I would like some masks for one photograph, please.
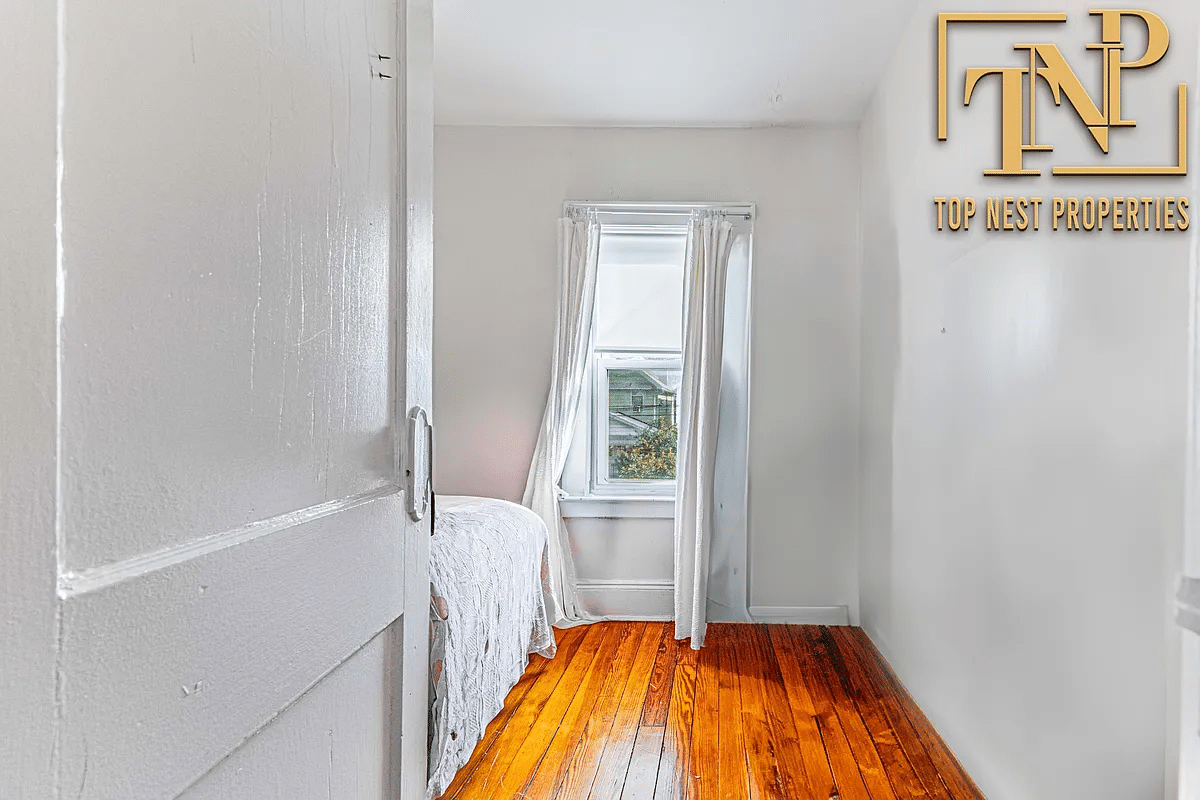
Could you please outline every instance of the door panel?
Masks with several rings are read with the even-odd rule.
[[[403,515],[401,497],[395,494],[70,598],[65,603],[63,654],[63,763],[75,766],[65,783],[84,788],[83,798],[172,797],[199,777],[396,618],[404,601]],[[377,690],[366,686],[360,689],[373,702],[380,702]]]
[[[0,3],[0,76],[0,108],[5,109],[0,131],[0,287],[0,437],[0,677],[0,799],[37,800],[53,796],[54,721],[57,608],[53,585],[56,571],[54,476],[56,472],[55,249],[55,60],[56,22],[50,3]]]
[[[377,636],[230,757],[217,766],[181,796],[181,800],[225,800],[248,798],[255,800],[294,800],[307,797],[332,798],[395,798],[396,776],[385,769],[394,759],[395,736],[394,689],[400,677],[396,658],[399,624]],[[315,753],[323,757],[293,758],[292,754],[308,756]]]
[[[63,17],[68,50],[63,91],[63,256],[66,274],[62,332],[62,509],[66,567],[80,571],[225,533],[243,525],[398,484],[392,412],[397,400],[393,335],[399,292],[393,292],[394,204],[400,190],[397,119],[398,65],[396,7],[387,0],[252,0],[89,3],[67,0]]]

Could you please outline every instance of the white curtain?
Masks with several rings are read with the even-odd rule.
[[[683,375],[678,412],[678,457],[674,537],[675,563],[675,639],[690,638],[693,650],[702,648],[706,630],[707,594],[712,533],[715,519],[714,487],[721,381],[726,276],[733,239],[732,225],[719,214],[706,214],[689,224],[684,297]]]
[[[560,509],[560,483],[585,377],[591,338],[600,238],[600,223],[593,218],[562,218],[558,223],[559,294],[549,394],[522,502],[541,516],[548,528],[549,597],[545,598],[555,625],[562,626],[590,621],[594,618],[581,611],[577,603],[576,575],[567,531]]]
[[[719,435],[715,461],[714,496],[716,506],[710,550],[707,614],[709,621],[748,623],[752,621],[748,607],[747,564],[748,434],[749,340],[750,238],[735,221],[732,247],[727,269],[721,375]]]

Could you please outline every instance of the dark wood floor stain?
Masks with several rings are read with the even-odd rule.
[[[670,623],[606,622],[557,632],[559,652],[551,661],[537,655],[442,800],[778,800],[984,800],[980,792],[861,630],[847,627],[710,624],[705,648],[698,652],[673,639]]]

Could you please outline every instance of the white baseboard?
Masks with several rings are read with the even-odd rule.
[[[578,596],[581,604],[587,611],[612,619],[627,620],[667,621],[673,619],[674,597],[673,581],[634,581],[594,580],[577,583]]]
[[[871,641],[889,665],[893,662],[891,656],[892,651],[888,641],[874,626],[862,625],[863,631]]]
[[[843,605],[833,606],[802,607],[796,606],[750,606],[749,611],[752,619],[756,622],[764,623],[821,625],[832,626],[846,626],[850,624],[848,607]]]
[[[612,619],[664,621],[673,619],[674,589],[672,581],[644,581],[593,580],[577,583],[579,600],[587,611]],[[850,625],[848,606],[841,605],[809,607],[789,606],[750,606],[749,611],[754,622],[842,626]]]

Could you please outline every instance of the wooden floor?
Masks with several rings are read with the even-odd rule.
[[[558,632],[558,656],[550,661],[536,656],[443,799],[608,800],[697,800],[778,798],[788,800],[903,800],[910,798],[973,800],[984,798],[862,632],[850,627],[709,624],[707,646],[698,652],[673,639],[669,624],[607,622]]]

